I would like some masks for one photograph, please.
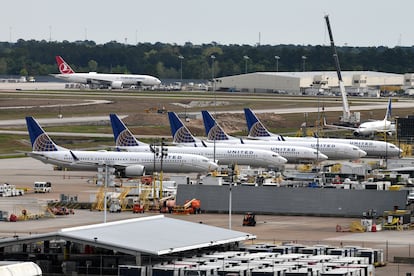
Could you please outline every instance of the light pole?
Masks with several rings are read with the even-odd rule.
[[[180,60],[180,74],[181,86],[182,84],[183,76],[183,72],[182,69],[184,56],[183,55],[179,55],[178,57]]]
[[[212,90],[214,94],[214,104],[215,102],[214,109],[215,114],[216,112],[216,97],[215,88],[214,71],[214,64],[216,56],[212,55],[210,57],[212,60]],[[213,155],[213,162],[216,162],[216,158],[215,160],[216,154],[216,138],[214,134],[214,138]]]
[[[305,64],[307,57],[306,56],[302,56],[303,66],[303,71],[305,71]]]
[[[159,199],[163,198],[162,197],[163,189],[163,160],[166,156],[167,158],[168,152],[167,154],[168,149],[166,148],[165,139],[166,138],[162,137],[161,146],[161,156],[160,163],[160,182],[159,195]]]
[[[152,147],[154,155],[153,158],[153,182],[152,180],[153,188],[153,198],[155,198],[156,194],[156,173],[155,175],[156,167],[156,158],[158,157],[159,153],[159,148],[157,146],[156,142],[154,142]]]
[[[247,63],[249,59],[249,58],[246,54],[245,56],[243,56],[244,61],[245,59],[245,74],[247,74]]]
[[[234,179],[234,176],[235,164],[231,164],[230,169],[231,167],[231,182],[229,184],[229,228],[231,231],[232,227],[232,187]]]
[[[211,65],[212,77],[212,83],[213,83],[212,87],[213,93],[214,91],[214,63],[216,58],[215,55],[211,55],[210,57],[212,61]]]
[[[279,61],[280,57],[279,56],[275,56],[276,62],[276,72],[280,71],[279,70]]]

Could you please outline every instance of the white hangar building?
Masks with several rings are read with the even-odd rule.
[[[339,91],[338,84],[338,79],[336,71],[310,71],[308,72],[259,72],[216,78],[216,90],[222,91],[261,92],[299,94],[311,94],[317,92],[321,89],[334,93]],[[408,81],[404,78],[412,78],[412,74],[398,74],[369,71],[341,71],[344,84],[348,93],[369,93],[369,90],[373,91],[378,91],[381,86],[402,86]]]

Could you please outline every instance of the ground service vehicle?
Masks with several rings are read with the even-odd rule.
[[[37,193],[47,193],[51,192],[51,182],[34,182],[34,192]]]

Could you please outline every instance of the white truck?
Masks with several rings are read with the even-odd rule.
[[[0,184],[0,197],[8,197],[19,196],[24,195],[24,191],[25,190],[16,188],[15,185],[4,183],[5,184]]]
[[[51,182],[37,181],[35,182],[34,183],[34,192],[37,193],[47,193],[51,192],[52,188],[51,187]]]

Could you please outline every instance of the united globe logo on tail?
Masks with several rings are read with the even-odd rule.
[[[116,140],[116,145],[119,146],[139,146],[135,138],[131,134],[128,130],[123,130],[118,136]]]
[[[219,125],[215,124],[210,130],[208,133],[208,140],[229,140],[226,134],[220,127]]]
[[[56,151],[58,150],[54,144],[47,135],[48,134],[42,133],[44,134],[39,135],[35,141],[35,142],[33,145],[33,151],[40,151],[38,152],[45,151]]]
[[[249,132],[249,136],[256,137],[266,137],[270,136],[267,130],[265,129],[261,123],[257,122],[256,123],[255,122]]]
[[[182,127],[178,129],[174,135],[173,143],[194,143],[195,141],[192,135],[187,130],[185,127]]]

